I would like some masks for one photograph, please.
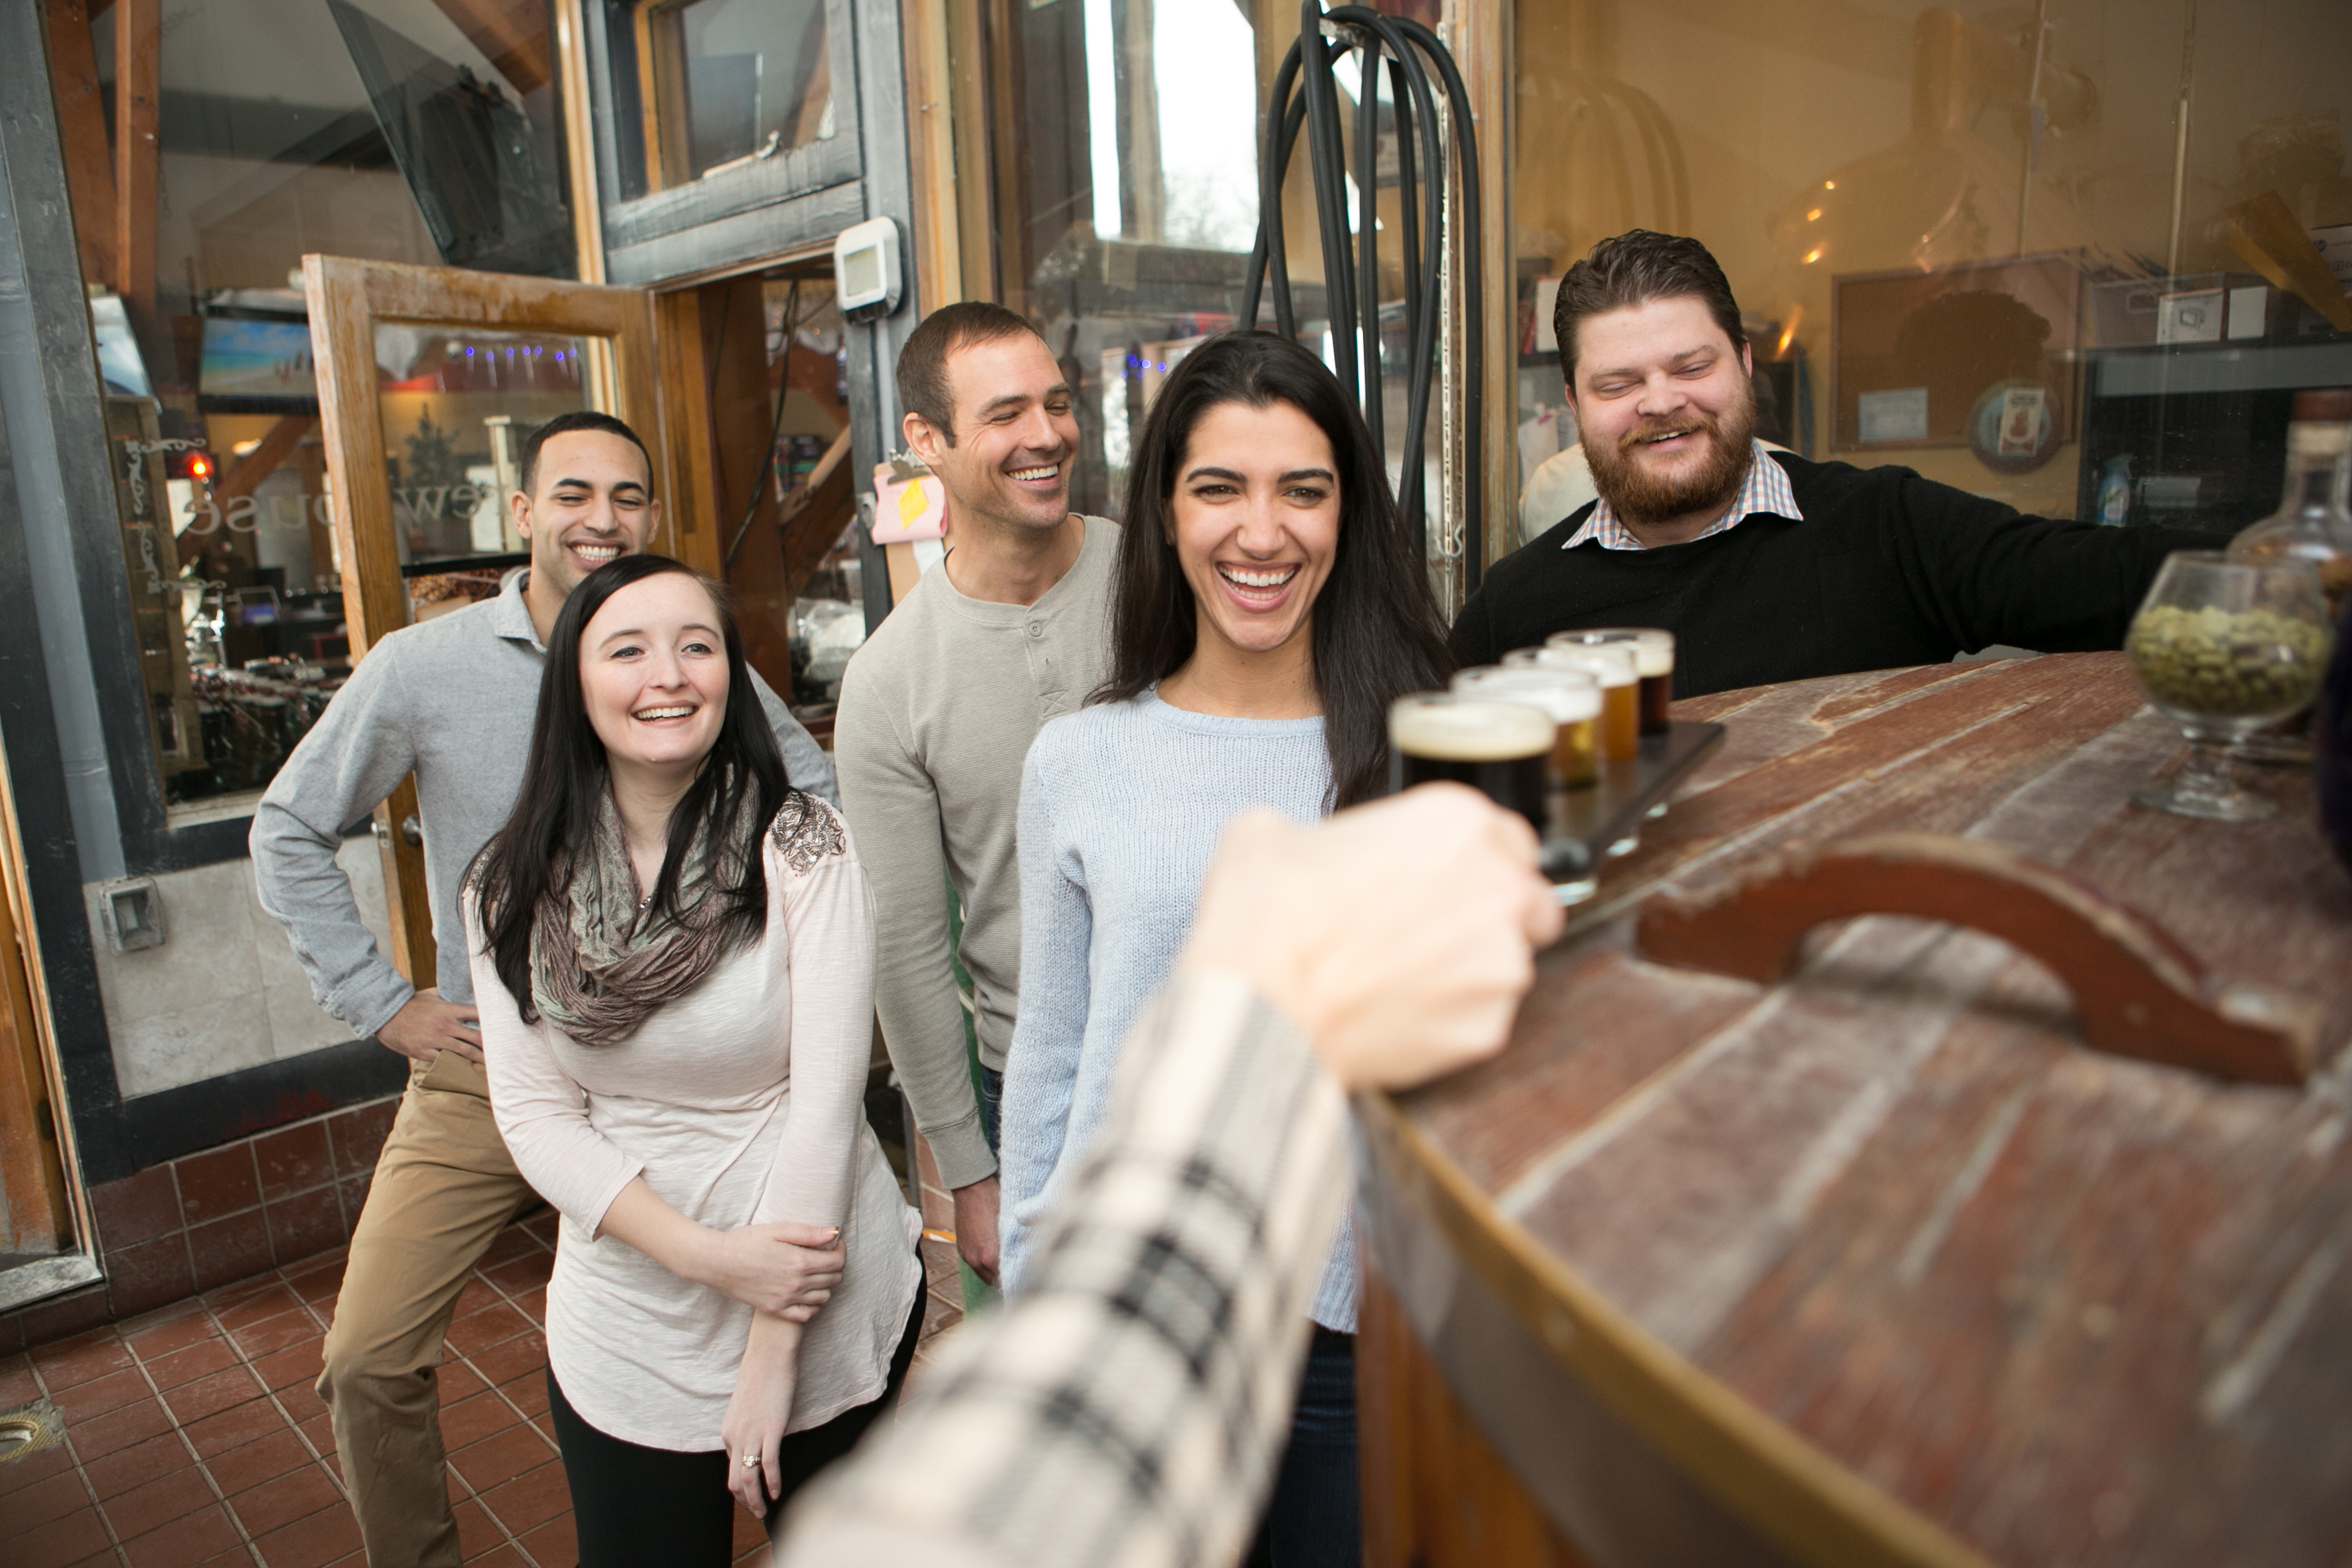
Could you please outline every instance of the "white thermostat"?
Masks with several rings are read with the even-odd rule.
[[[838,309],[849,321],[864,321],[886,316],[895,310],[902,295],[898,235],[895,222],[887,216],[856,224],[837,236],[834,248]]]

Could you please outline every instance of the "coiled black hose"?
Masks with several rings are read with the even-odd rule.
[[[1377,242],[1378,80],[1385,65],[1397,141],[1406,408],[1399,500],[1405,521],[1427,553],[1427,495],[1423,458],[1429,403],[1438,368],[1445,206],[1451,184],[1461,203],[1460,239],[1466,352],[1462,406],[1469,449],[1464,489],[1464,587],[1475,592],[1482,574],[1485,473],[1483,252],[1479,161],[1466,87],[1448,49],[1425,25],[1351,5],[1322,12],[1315,0],[1302,0],[1300,37],[1285,55],[1271,93],[1260,167],[1261,222],[1247,276],[1242,321],[1255,325],[1269,277],[1276,331],[1297,336],[1281,204],[1282,186],[1302,127],[1307,134],[1336,374],[1358,395],[1373,440],[1385,447]],[[1355,111],[1357,232],[1350,236],[1335,59],[1352,49],[1360,54],[1360,91]],[[1446,167],[1433,78],[1444,87],[1454,168]],[[1352,42],[1326,38],[1325,25],[1351,29]]]

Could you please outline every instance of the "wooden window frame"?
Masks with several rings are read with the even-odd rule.
[[[334,523],[342,561],[345,611],[354,663],[380,638],[409,623],[391,488],[386,469],[374,334],[377,324],[392,322],[570,335],[589,339],[586,385],[589,403],[637,429],[653,457],[656,496],[676,493],[657,392],[658,355],[652,296],[646,290],[483,272],[313,255],[303,258],[303,273],[320,391],[320,424],[334,494]],[[375,812],[392,917],[393,963],[417,986],[432,984],[436,952],[421,847],[408,843],[400,827],[417,808],[413,779],[404,781]],[[690,512],[667,506],[648,548],[686,558],[680,539],[696,531]]]

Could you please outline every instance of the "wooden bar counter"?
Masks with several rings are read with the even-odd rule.
[[[2127,795],[2182,750],[2177,730],[2145,706],[2122,655],[2091,654],[1877,672],[1685,701],[1676,716],[1725,722],[1727,740],[1545,958],[1509,1047],[1496,1060],[1412,1095],[1365,1100],[1370,1272],[1360,1361],[1368,1561],[1377,1568],[1780,1563],[2315,1565],[2352,1562],[2352,1105],[2342,1049],[2352,1028],[2352,885],[2315,832],[2307,774],[2257,774],[2284,812],[2265,824],[2215,825],[2137,809]],[[2212,1028],[2297,1036],[2306,1082],[2266,1082],[2118,1055],[2152,1015],[2080,969],[2074,990],[2009,942],[1943,921],[1879,916],[1822,926],[1790,978],[1769,984],[1655,962],[1634,945],[1799,852],[1895,833],[1958,839],[1960,856],[2014,854],[2121,910],[2091,924],[2140,929],[2156,967],[2209,999]]]

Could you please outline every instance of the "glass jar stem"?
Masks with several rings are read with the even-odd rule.
[[[2223,742],[2191,737],[2188,758],[2172,785],[2176,794],[2187,799],[2225,806],[2234,802],[2239,794],[2239,785],[2231,772]]]

